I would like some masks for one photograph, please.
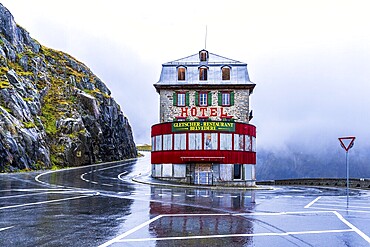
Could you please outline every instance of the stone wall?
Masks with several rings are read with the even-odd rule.
[[[340,187],[345,187],[347,186],[346,181],[346,179],[336,178],[314,178],[310,179],[294,179],[278,180],[262,181],[258,181],[257,184],[260,185],[290,185],[311,186],[317,186]],[[359,179],[350,179],[349,182],[349,187],[351,188],[364,189],[370,189],[370,179],[365,179],[361,178]]]
[[[235,121],[248,123],[249,107],[249,90],[234,90],[235,94],[234,99],[234,105],[227,107],[218,106],[218,90],[211,90],[212,96],[212,106],[208,106],[206,111],[204,111],[206,116],[210,116],[211,108],[217,108],[217,117],[210,117],[211,120],[219,121],[223,119],[221,119],[221,113],[227,114],[228,116],[232,116]],[[171,122],[178,116],[183,116],[187,115],[182,113],[187,107],[188,116],[188,120],[198,120],[197,116],[201,116],[202,114],[200,109],[201,107],[195,105],[195,94],[196,90],[189,90],[189,106],[182,107],[178,107],[173,105],[173,96],[174,90],[161,89],[160,94],[160,122]],[[197,114],[192,114],[191,108],[195,108],[197,109],[192,112],[197,112]]]

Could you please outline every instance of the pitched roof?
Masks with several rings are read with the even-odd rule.
[[[208,52],[209,56],[207,64],[233,64],[246,65],[246,64],[236,60],[231,59],[212,53]],[[164,66],[175,65],[185,65],[198,64],[198,66],[200,62],[199,59],[199,55],[198,53],[192,55],[163,64]]]

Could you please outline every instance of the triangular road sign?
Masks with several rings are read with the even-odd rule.
[[[343,148],[348,152],[349,149],[353,147],[354,143],[355,137],[340,137],[342,138],[338,138],[342,147]]]

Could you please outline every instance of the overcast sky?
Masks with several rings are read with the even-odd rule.
[[[47,0],[2,0],[1,3],[11,11],[17,23],[29,31],[31,36],[45,46],[66,52],[87,65],[111,89],[113,97],[121,105],[133,128],[136,143],[150,143],[150,125],[158,122],[158,95],[152,85],[158,81],[163,63],[194,54],[204,48],[205,27],[208,26],[207,51],[247,63],[251,80],[258,85],[251,97],[251,107],[255,115],[251,123],[257,126],[258,147],[281,147],[288,143],[306,146],[339,145],[337,138],[341,136],[356,135],[357,146],[369,146],[370,138],[370,20],[368,1],[312,0],[207,1],[203,0],[172,1],[74,0],[53,1]]]

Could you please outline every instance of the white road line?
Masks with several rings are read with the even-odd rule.
[[[40,174],[35,177],[35,180],[40,183],[49,186],[60,187],[64,187],[59,185],[54,185],[44,182],[40,180],[40,177],[50,173],[54,173],[69,170],[81,169],[84,168],[93,167],[106,165],[118,163],[115,161],[111,162],[108,162],[97,164],[88,165],[84,166],[75,167],[63,169],[50,171],[43,173]],[[120,164],[115,166],[110,166],[105,169],[107,169],[114,168],[120,166],[132,164],[134,162],[140,163],[141,161],[136,158],[131,158],[133,159],[128,159],[121,162],[124,162]],[[102,170],[101,168],[100,170]]]
[[[359,210],[345,209],[334,208],[328,207],[327,208],[323,207],[319,207],[313,206],[315,207],[311,207],[311,209],[329,210],[338,211],[349,212],[364,213],[370,214],[370,210],[366,211]]]
[[[22,207],[34,205],[44,204],[57,202],[71,200],[84,198],[93,196],[95,195],[88,195],[84,196],[72,197],[68,198],[60,199],[46,201],[31,203],[15,205],[0,207],[0,210],[4,209],[8,209],[13,208]]]
[[[321,199],[321,196],[318,197],[305,206],[304,208],[309,208],[310,207],[316,202],[320,199]]]
[[[273,213],[257,212],[251,213],[229,214],[169,214],[159,215],[126,232],[107,242],[98,247],[105,247],[118,242],[138,242],[147,241],[170,240],[176,240],[197,239],[214,238],[237,237],[247,237],[270,236],[285,236],[292,235],[315,234],[336,233],[351,232],[355,232],[359,235],[366,241],[370,244],[370,238],[360,230],[356,227],[347,221],[342,215],[335,211],[304,211],[300,212],[279,212]],[[192,236],[176,237],[151,238],[131,239],[122,239],[155,221],[163,217],[187,217],[216,216],[229,216],[252,215],[287,215],[310,214],[319,214],[321,213],[329,213],[334,214],[341,221],[351,229],[342,229],[322,230],[304,231],[268,233],[235,234],[219,235]]]
[[[188,197],[195,197],[195,195],[185,195]]]
[[[0,228],[0,232],[6,230],[13,228],[15,226],[9,226],[11,227]]]
[[[68,191],[72,189],[53,189],[49,188],[45,189],[33,188],[29,188],[31,189],[16,189],[4,190],[0,190],[0,192],[25,192],[42,191]]]
[[[235,234],[217,235],[213,235],[193,236],[175,237],[153,238],[131,239],[123,239],[116,241],[119,242],[136,242],[147,241],[168,240],[180,240],[195,239],[216,238],[237,237],[248,237],[269,236],[282,236],[295,235],[314,234],[335,233],[349,232],[353,232],[355,230],[351,229],[340,229],[336,230],[332,230],[312,231],[292,232],[270,233],[261,233],[239,234]]]
[[[62,194],[79,193],[87,193],[87,191],[79,191],[65,190],[63,191],[47,191],[36,193],[31,193],[19,195],[15,195],[7,196],[0,197],[0,199],[15,198],[21,197],[25,197],[37,195],[48,194]],[[92,192],[94,191],[89,191]]]
[[[171,196],[176,197],[180,197],[182,195],[174,194]]]
[[[324,202],[320,202],[322,203],[316,203],[315,207],[316,206],[330,206],[345,207],[347,208],[347,205],[345,204],[339,205],[341,204],[337,205],[339,204],[332,204]],[[370,209],[370,207],[358,206],[351,205],[351,203],[349,203],[348,208],[354,208],[352,209],[359,208],[366,209]],[[369,205],[368,203],[367,205]],[[369,211],[370,213],[370,210]]]
[[[334,212],[334,214],[336,214],[339,219],[345,224],[352,229],[366,241],[369,243],[370,243],[370,239],[369,236],[368,236],[360,230],[345,219],[342,215],[337,212]]]
[[[119,180],[123,181],[125,180],[121,177],[127,174],[129,172],[127,171],[123,171],[125,172],[121,173],[117,176]]]
[[[124,233],[109,241],[99,246],[100,247],[105,247],[110,245],[129,235],[147,225],[148,225],[153,222],[157,220],[163,216],[159,215],[149,220],[134,228]]]

